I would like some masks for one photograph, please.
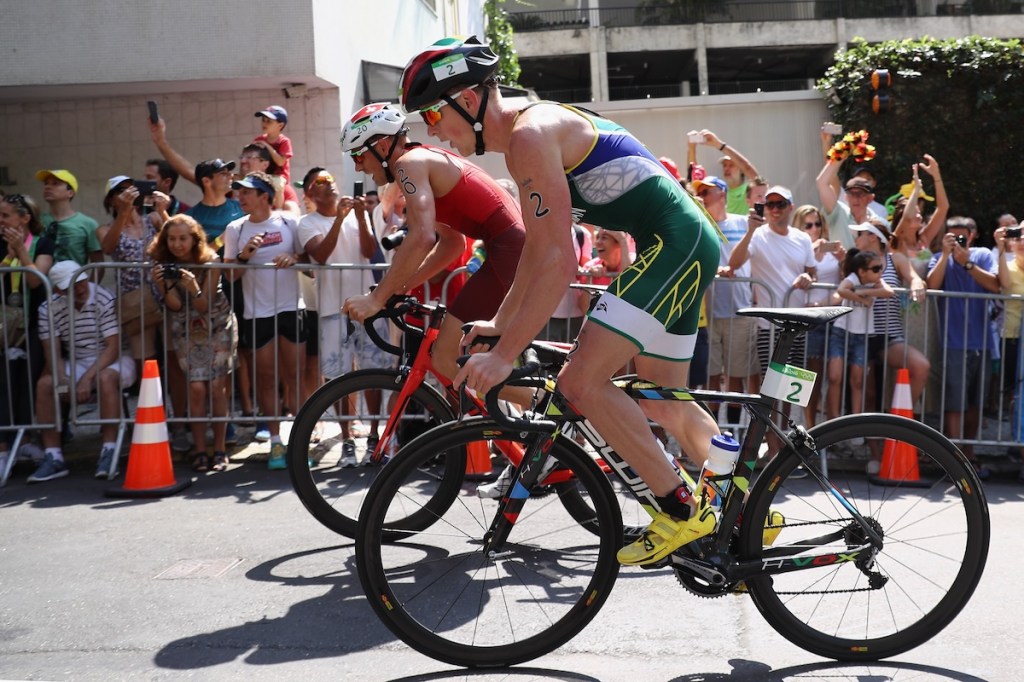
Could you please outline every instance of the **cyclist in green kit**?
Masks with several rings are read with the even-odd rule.
[[[497,86],[498,57],[478,39],[445,38],[411,59],[401,79],[401,102],[408,112],[419,112],[432,135],[465,155],[490,151],[504,154],[510,173],[519,187],[527,237],[515,280],[493,320],[477,322],[462,342],[469,347],[478,334],[502,337],[490,351],[475,353],[454,380],[482,393],[507,377],[517,356],[541,330],[577,273],[571,224],[576,220],[631,234],[637,242],[637,261],[610,283],[580,333],[575,348],[557,381],[562,392],[650,487],[661,508],[641,538],[618,552],[619,561],[630,566],[659,562],[680,547],[715,530],[716,517],[684,486],[648,427],[648,416],[677,438],[688,455],[700,462],[706,457],[711,438],[720,431],[712,417],[694,402],[652,401],[637,405],[609,381],[614,373],[633,359],[640,377],[663,386],[685,387],[694,349],[701,298],[716,274],[721,236],[711,218],[637,139],[619,125],[587,111],[552,102],[536,102],[521,108],[503,100]]]

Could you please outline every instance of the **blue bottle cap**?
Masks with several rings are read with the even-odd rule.
[[[740,451],[740,444],[728,434],[724,434],[720,435],[715,435],[712,439],[712,446],[717,447],[724,450],[736,452]]]

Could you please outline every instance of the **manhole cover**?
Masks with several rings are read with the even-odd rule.
[[[155,579],[169,580],[182,579],[216,578],[221,576],[243,561],[239,558],[223,558],[221,559],[188,559],[177,562],[157,575]]]

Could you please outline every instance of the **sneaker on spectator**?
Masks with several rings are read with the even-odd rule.
[[[515,469],[512,465],[507,465],[493,482],[479,485],[476,490],[478,497],[486,499],[501,499],[512,485]]]
[[[365,457],[362,463],[362,466],[367,467],[377,466],[377,463],[373,461],[372,456],[379,444],[379,436],[375,435],[367,436]]]
[[[62,460],[57,460],[50,454],[45,454],[43,461],[33,474],[28,477],[27,482],[31,483],[48,481],[68,475],[69,472],[66,463]]]
[[[228,423],[226,427],[225,438],[225,443],[228,445],[236,445],[238,442],[238,437],[236,428],[233,423]]]
[[[268,462],[268,470],[283,470],[287,468],[286,452],[287,452],[285,445],[282,443],[274,443],[271,447]]]
[[[341,464],[342,468],[353,468],[357,466],[356,451],[355,443],[353,439],[345,439],[342,444],[342,451]]]
[[[493,482],[486,484],[478,485],[477,492],[478,497],[488,499],[498,499],[503,498],[513,483],[516,469],[513,465],[507,465]],[[553,457],[549,457],[544,466],[538,479],[539,483],[543,483],[544,479],[557,467],[558,461]]]
[[[17,452],[17,459],[28,459],[37,464],[41,463],[43,460],[46,452],[38,445],[35,443],[29,442],[20,446]]]
[[[258,442],[266,442],[270,440],[271,436],[268,426],[266,422],[257,422],[254,436],[254,440]]]
[[[95,478],[100,479],[112,479],[117,475],[117,471],[111,471],[113,464],[115,452],[114,448],[109,446],[102,449],[100,457],[95,474]]]
[[[186,431],[184,429],[173,432],[171,439],[171,449],[177,452],[190,452],[192,448],[191,441]]]

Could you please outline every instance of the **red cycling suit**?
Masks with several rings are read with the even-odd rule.
[[[525,239],[525,232],[520,209],[515,200],[484,171],[469,161],[447,150],[429,145],[412,145],[450,156],[455,164],[462,169],[461,178],[445,196],[435,196],[435,221],[446,225],[471,239],[482,239],[486,253],[486,259],[478,271],[472,275],[448,307],[449,313],[462,322],[489,320],[493,317],[513,282]]]

